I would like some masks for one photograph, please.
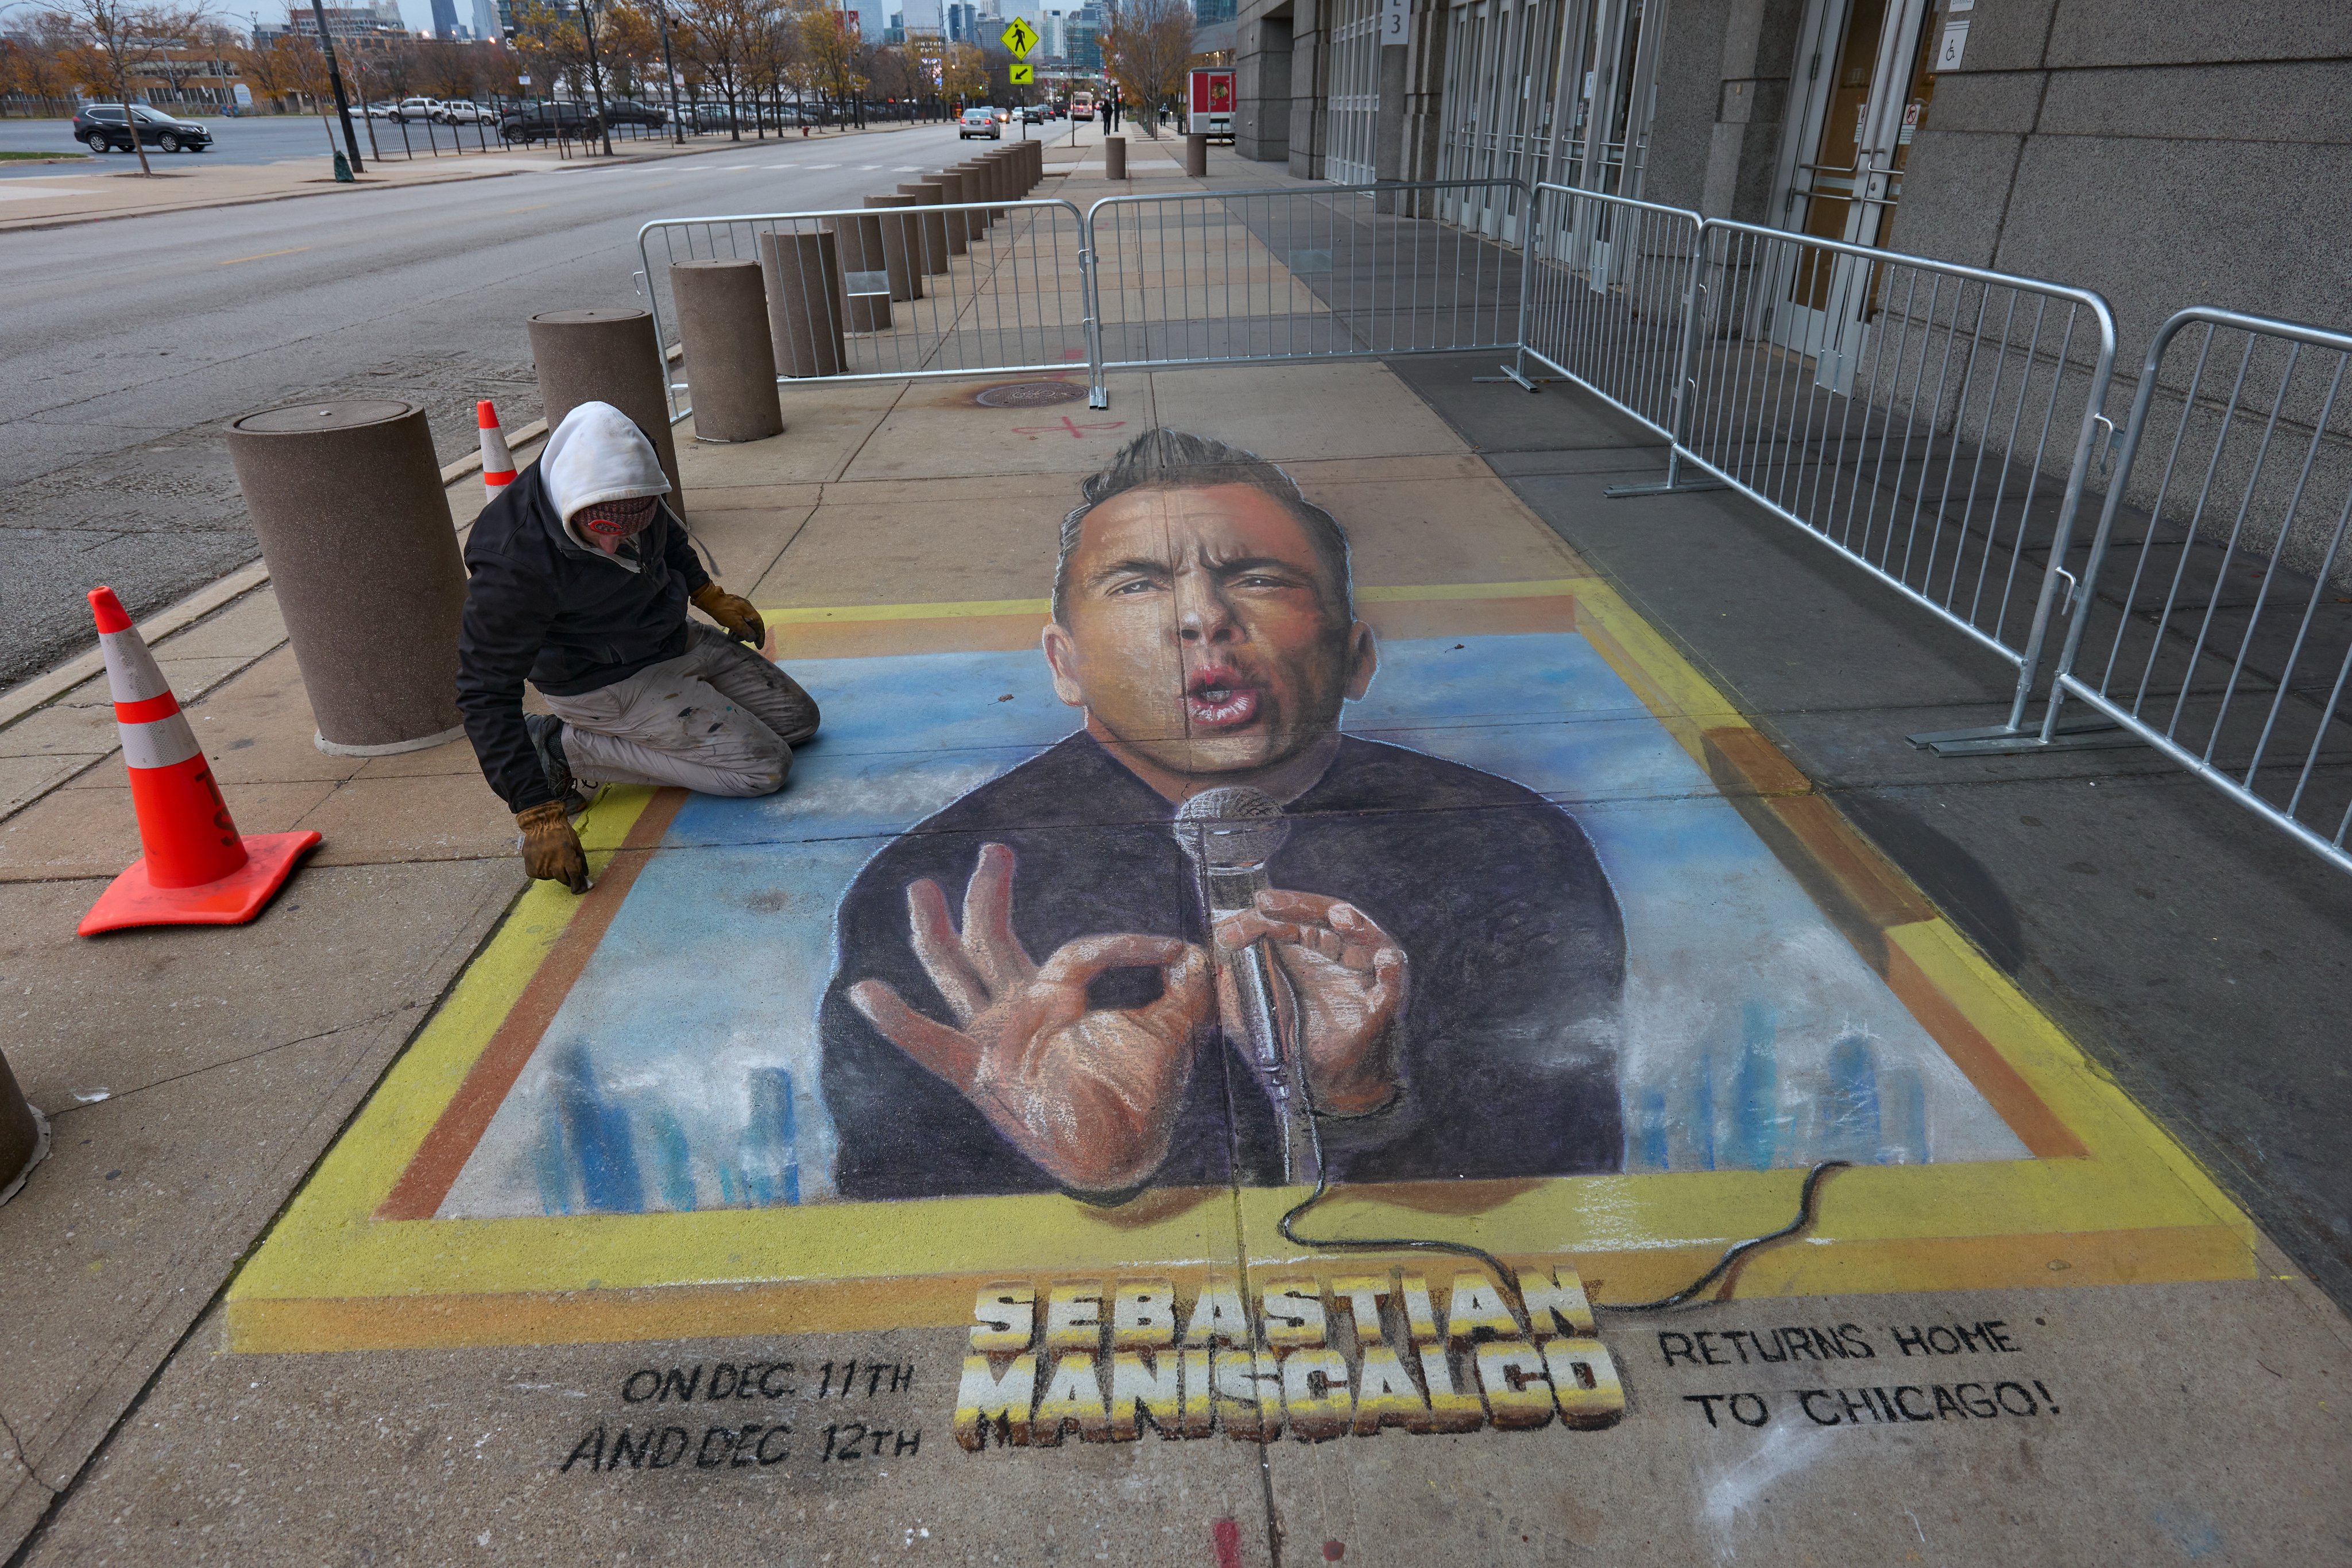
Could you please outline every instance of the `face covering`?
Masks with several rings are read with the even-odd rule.
[[[588,541],[608,554],[615,552],[623,543],[644,530],[654,518],[658,506],[658,497],[646,497],[604,501],[583,509],[570,520]]]

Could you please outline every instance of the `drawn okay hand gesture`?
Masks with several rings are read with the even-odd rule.
[[[1133,934],[1088,936],[1068,942],[1038,966],[1012,930],[1012,883],[1016,860],[1009,846],[985,844],[965,893],[961,932],[953,925],[941,887],[926,878],[908,886],[910,939],[923,967],[956,1018],[954,1029],[917,1012],[887,983],[866,979],[851,988],[848,998],[877,1030],[920,1064],[958,1089],[1018,1148],[1064,1185],[1083,1191],[1117,1191],[1139,1186],[1163,1162],[1200,1034],[1213,1006],[1209,958],[1202,949],[1177,939]],[[1156,1001],[1130,1010],[1087,1009],[1087,984],[1108,969],[1160,967],[1164,992]]]

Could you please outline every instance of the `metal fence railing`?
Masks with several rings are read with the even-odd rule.
[[[1542,183],[1534,187],[1525,233],[1527,256],[1518,362],[1505,372],[1527,385],[1528,361],[1536,361],[1671,440],[1677,434],[1685,388],[1702,219],[1694,212]]]
[[[646,224],[638,235],[642,287],[665,352],[679,347],[668,269],[680,262],[722,259],[758,260],[766,275],[781,382],[873,380],[1087,369],[1094,361],[1090,271],[1084,255],[1086,218],[1066,200],[1024,200],[665,220]],[[806,359],[795,360],[786,298],[820,305],[841,337],[842,359],[814,374]],[[892,287],[877,235],[883,225],[923,258],[919,295]],[[797,237],[831,234],[834,273],[819,276]],[[686,384],[671,382],[672,419],[687,417]]]
[[[2200,306],[2178,312],[2158,331],[2146,358],[2060,659],[2042,736],[2053,737],[2066,700],[2077,699],[2343,867],[2352,869],[2345,841],[2352,821],[2352,595],[2344,548],[2352,513],[2352,335]]]
[[[1738,223],[1708,219],[1701,232],[1685,419],[1678,439],[1685,458],[1809,533],[2020,669],[2009,720],[1988,730],[1914,738],[1948,744],[2019,735],[2067,577],[2066,556],[2089,472],[2103,450],[2103,410],[2116,340],[2106,302],[2090,290]]]
[[[1515,182],[1453,181],[1107,197],[1093,204],[1087,217],[1103,351],[1095,386],[1100,399],[1102,370],[1411,354],[1517,347],[1523,286],[1521,253],[1410,210],[1452,194],[1497,185],[1518,190]]]

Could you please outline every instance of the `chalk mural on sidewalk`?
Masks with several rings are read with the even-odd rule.
[[[656,1211],[1059,1190],[1113,1206],[1147,1188],[1334,1180],[1382,1183],[2027,1157],[2020,1140],[1589,639],[1572,631],[1405,637],[1380,643],[1352,612],[1344,541],[1255,472],[1226,465],[1211,486],[1128,488],[1068,529],[1045,653],[946,653],[792,662],[828,717],[782,795],[750,801],[691,799],[677,815],[438,1211],[446,1218]],[[1240,780],[1258,792],[1188,828],[1177,802]]]

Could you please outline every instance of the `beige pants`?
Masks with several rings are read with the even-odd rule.
[[[792,678],[757,653],[700,622],[689,622],[688,651],[598,690],[570,696],[545,696],[549,708],[563,721],[562,743],[571,769],[583,784],[671,785],[717,796],[747,797],[769,794],[782,787],[790,769],[793,747],[807,742],[819,726],[818,705]]]

